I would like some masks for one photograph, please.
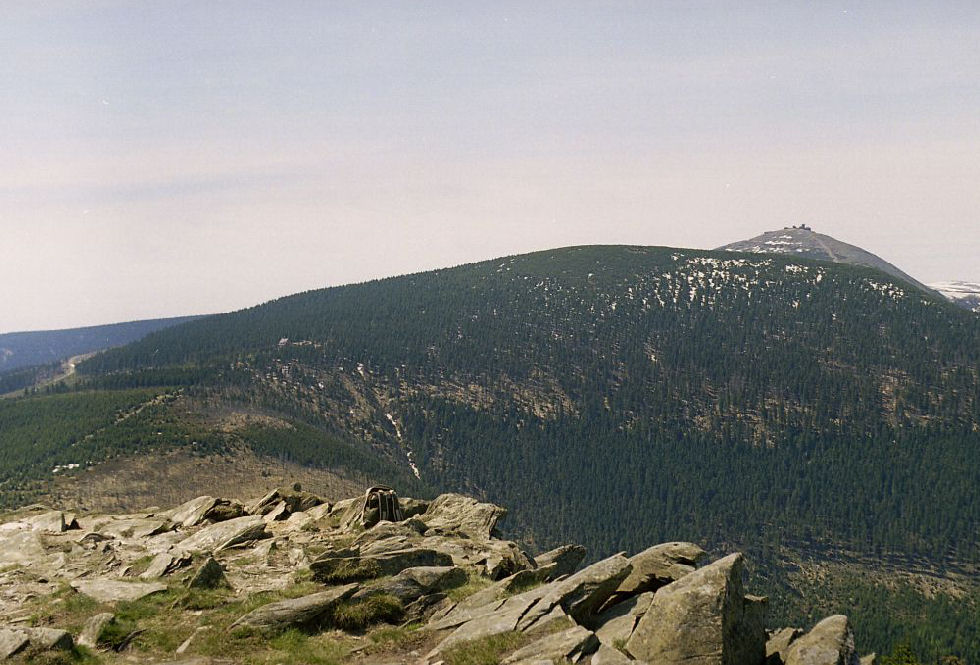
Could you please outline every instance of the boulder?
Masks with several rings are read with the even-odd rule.
[[[592,657],[590,661],[588,661],[589,665],[628,665],[637,662],[630,659],[624,654],[616,648],[601,643],[598,649]]]
[[[173,554],[169,552],[164,552],[156,555],[147,568],[139,577],[146,580],[159,578],[187,565],[191,562],[191,557],[181,553]]]
[[[168,588],[162,583],[133,582],[104,578],[85,578],[75,580],[70,583],[75,590],[102,603],[110,603],[122,601],[134,601],[152,594],[164,591]]]
[[[695,544],[683,542],[672,542],[653,546],[629,558],[633,570],[615,592],[608,602],[608,607],[628,598],[649,591],[654,591],[694,571],[698,561],[705,556],[705,552]]]
[[[241,617],[232,624],[229,629],[248,628],[265,632],[276,632],[295,627],[300,628],[315,628],[329,611],[339,603],[353,595],[358,588],[358,584],[350,584],[298,598],[267,604]]]
[[[333,553],[328,553],[313,561],[309,566],[315,580],[327,583],[338,583],[376,578],[385,575],[394,575],[407,568],[422,566],[450,566],[453,562],[449,555],[429,549],[419,548],[410,548],[367,556],[337,556]]]
[[[281,502],[285,502],[289,513],[306,511],[325,502],[320,497],[312,493],[306,491],[280,488],[273,490],[261,498],[245,506],[245,512],[251,515],[264,515],[270,512]]]
[[[112,613],[99,613],[89,618],[84,624],[79,635],[77,642],[79,645],[94,649],[98,648],[98,640],[100,635],[105,628],[115,622],[116,618]]]
[[[651,606],[654,594],[651,592],[647,592],[626,600],[602,612],[594,621],[596,635],[602,643],[611,646],[618,644],[625,644],[631,636],[639,621]]]
[[[401,571],[396,577],[405,577],[413,580],[428,591],[442,591],[460,586],[466,583],[468,579],[467,572],[458,566],[422,566],[407,568]]]
[[[26,632],[18,628],[0,626],[0,660],[5,660],[15,655],[23,650],[29,645],[30,641]]]
[[[222,566],[212,557],[208,558],[188,582],[188,588],[196,588],[211,589],[230,586],[227,580]]]
[[[44,561],[47,556],[39,533],[29,530],[12,530],[0,532],[0,567],[15,566],[21,566],[34,567]]]
[[[785,665],[860,665],[860,660],[855,649],[854,637],[847,617],[843,615],[833,615],[822,620],[807,633],[799,637],[790,644],[784,659]]]
[[[543,581],[552,581],[560,577],[574,573],[578,569],[586,554],[586,549],[579,545],[566,545],[535,556],[534,560],[539,579]]]
[[[211,525],[203,528],[178,544],[179,548],[187,552],[217,552],[241,543],[268,537],[264,522],[261,516],[244,516]]]
[[[404,519],[407,519],[412,517],[421,515],[426,512],[430,504],[430,501],[404,497],[398,499],[400,510]]]
[[[634,658],[664,665],[761,665],[765,657],[765,633],[761,626],[756,626],[754,606],[747,614],[742,588],[743,559],[741,554],[732,554],[661,588],[654,596],[651,606],[640,620],[626,646],[626,651]]]
[[[495,533],[497,522],[507,514],[506,509],[489,503],[482,503],[473,498],[458,494],[442,494],[430,504],[421,519],[428,527],[427,535],[450,535],[461,534],[475,540],[489,540]]]
[[[363,598],[375,595],[384,594],[395,596],[407,606],[425,596],[430,596],[434,594],[466,583],[468,576],[463,569],[453,566],[422,566],[418,567],[407,568],[391,578],[382,581],[378,584],[371,587],[362,589],[353,596],[354,599]],[[434,604],[439,600],[432,600],[429,604]]]
[[[788,627],[772,631],[769,635],[766,645],[766,665],[783,665],[790,644],[804,633],[803,629]]]
[[[46,627],[29,627],[23,629],[27,634],[32,649],[43,650],[61,650],[68,651],[74,648],[74,641],[70,633],[61,629]]]
[[[631,566],[626,557],[620,553],[593,564],[563,580],[552,583],[546,587],[546,592],[538,603],[522,618],[520,626],[525,628],[550,611],[554,606],[559,605],[580,624],[588,625],[611,595],[631,571]]]
[[[189,528],[196,526],[204,521],[206,514],[218,503],[219,499],[209,496],[201,496],[182,504],[167,513],[172,521],[180,527]]]
[[[501,661],[501,665],[528,665],[543,661],[552,663],[557,662],[569,662],[574,663],[598,650],[599,643],[594,633],[581,626],[575,626],[566,630],[545,636],[516,651]]]
[[[60,533],[66,531],[68,526],[65,519],[65,514],[60,511],[50,511],[39,515],[28,518],[26,522],[30,524],[33,530],[51,533]]]

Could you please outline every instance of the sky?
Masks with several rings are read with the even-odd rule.
[[[290,293],[567,245],[626,244],[711,248],[799,222],[877,254],[922,281],[980,280],[980,2],[616,1],[229,1],[3,0],[0,17],[0,332],[59,328],[240,309]]]

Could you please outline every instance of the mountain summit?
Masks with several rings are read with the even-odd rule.
[[[859,247],[841,242],[830,236],[814,232],[809,226],[802,224],[798,227],[787,227],[781,230],[767,232],[753,238],[728,244],[718,248],[717,250],[756,253],[781,254],[837,263],[841,263],[871,267],[916,286],[926,292],[933,293],[932,289],[916,280],[898,268],[879,257]]]

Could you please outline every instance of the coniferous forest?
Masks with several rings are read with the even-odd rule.
[[[382,462],[415,491],[466,490],[511,508],[507,531],[541,548],[571,540],[587,545],[593,558],[665,540],[691,540],[719,550],[748,550],[774,596],[773,606],[781,619],[805,621],[795,614],[785,565],[793,553],[885,571],[914,568],[969,581],[980,561],[980,318],[875,270],[775,257],[643,247],[583,247],[545,252],[293,296],[235,313],[196,320],[97,356],[79,366],[82,393],[30,398],[38,404],[68,410],[73,400],[105,400],[112,413],[126,410],[129,399],[179,392],[281,415],[307,429],[293,441],[258,430],[243,437],[263,454],[287,456],[307,465],[339,463],[380,473]],[[855,623],[872,631],[871,646],[885,653],[905,639],[928,642],[913,626],[936,624],[923,658],[952,653],[975,660],[980,654],[975,587],[956,606],[938,609],[927,597],[900,616],[882,615],[887,599],[873,580],[852,584]],[[29,481],[22,455],[31,434],[19,431],[18,438],[3,441],[9,487]],[[810,588],[847,613],[845,591]],[[0,418],[15,419],[18,401],[0,407]],[[113,453],[101,446],[90,451],[94,461]],[[112,445],[131,446],[133,440],[120,435]]]

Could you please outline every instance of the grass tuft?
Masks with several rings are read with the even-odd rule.
[[[503,656],[514,651],[522,646],[528,641],[529,637],[517,632],[509,632],[500,634],[488,636],[453,646],[441,655],[447,665],[498,665]]]

